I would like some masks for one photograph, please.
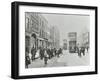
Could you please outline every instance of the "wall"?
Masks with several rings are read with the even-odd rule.
[[[10,5],[12,1],[15,1],[13,0],[1,0],[0,3],[0,38],[1,36],[0,41],[0,65],[1,63],[0,68],[0,81],[12,81],[14,80],[10,78],[10,74],[11,62],[10,64],[11,60],[11,5]],[[72,76],[62,77],[48,78],[34,79],[34,81],[48,81],[46,80],[50,81],[52,80],[53,81],[95,81],[93,80],[98,81],[100,80],[100,74],[97,75],[92,75],[76,76]],[[67,4],[84,5],[88,5],[93,6],[91,5],[98,6],[99,8],[98,10],[100,10],[100,4],[100,0],[20,0],[23,1],[28,1],[33,2],[31,1],[37,2],[52,3]],[[26,79],[26,81],[33,81],[33,79]],[[100,15],[98,16],[98,21],[100,21]],[[100,28],[98,28],[99,33],[100,35]],[[100,37],[99,36],[98,41],[100,41]],[[98,66],[99,69],[100,65],[98,62],[99,66],[98,64],[99,68]],[[100,14],[100,12],[100,11],[98,11],[99,13],[97,14]],[[98,25],[99,23],[98,27],[100,26],[99,22]],[[100,58],[98,61],[100,62]],[[97,44],[100,45],[100,43]],[[97,47],[100,48],[100,46]],[[97,56],[100,57],[100,55]]]

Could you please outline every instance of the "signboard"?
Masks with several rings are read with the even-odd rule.
[[[76,32],[70,32],[68,35],[70,41],[74,41],[75,40],[76,42],[77,34]]]

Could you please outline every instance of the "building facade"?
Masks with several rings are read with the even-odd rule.
[[[89,32],[87,31],[85,32],[83,32],[79,35],[78,40],[77,42],[79,47],[87,47],[85,48],[89,47]]]
[[[58,49],[60,48],[60,34],[59,30],[56,26],[52,26],[51,29],[51,36],[50,36],[52,43],[52,47]]]
[[[45,48],[50,47],[55,48],[59,48],[59,41],[60,41],[59,37],[60,39],[59,30],[57,29],[58,28],[53,26],[51,27],[48,22],[44,16],[41,15],[43,14],[32,12],[25,12],[25,42],[26,48],[28,48],[30,53],[31,49],[33,46],[37,49],[40,47],[44,47]]]
[[[26,12],[25,15],[25,38],[26,44],[25,42],[27,48],[28,47],[30,51],[33,46],[37,49],[40,47],[42,47],[46,48],[47,46],[48,37],[47,39],[48,36],[46,35],[48,35],[47,30],[48,26],[48,22],[42,15],[38,13]]]
[[[25,46],[29,48],[29,52],[32,50],[30,49],[34,46],[37,50],[38,46],[37,48],[38,45],[38,42],[36,42],[37,40],[38,35],[39,37],[39,23],[38,25],[39,21],[39,18],[37,13],[33,13],[35,14],[28,12],[26,12],[25,15],[25,41],[28,41],[24,44],[27,45]]]
[[[89,47],[89,32],[85,32],[84,34],[83,32],[83,41],[84,45],[86,48]]]
[[[76,52],[77,40],[77,33],[75,32],[69,32],[68,35],[69,39],[68,43],[69,41],[69,52],[74,52],[75,53]]]

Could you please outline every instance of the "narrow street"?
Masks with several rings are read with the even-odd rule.
[[[65,62],[66,66],[74,66],[85,65],[89,65],[89,53],[85,52],[85,56],[82,55],[80,58],[77,53],[70,53],[67,51],[63,51],[64,54],[58,59],[58,62]]]
[[[29,66],[29,68],[34,68],[47,67],[57,67],[61,66],[59,67],[64,66],[74,66],[85,65],[89,65],[89,53],[85,52],[85,56],[82,55],[82,57],[79,57],[77,53],[69,53],[67,49],[66,51],[64,50],[62,55],[60,55],[59,59],[58,57],[54,57],[51,59],[49,60],[48,58],[48,64],[46,65],[44,64],[44,60],[40,60],[40,58],[39,58],[32,62],[31,63]]]

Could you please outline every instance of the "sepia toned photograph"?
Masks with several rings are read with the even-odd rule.
[[[90,63],[90,52],[89,54],[90,48],[90,16],[86,14],[64,14],[54,13],[30,12],[25,12],[25,68],[33,68],[50,67],[61,67],[78,66],[88,66]]]

